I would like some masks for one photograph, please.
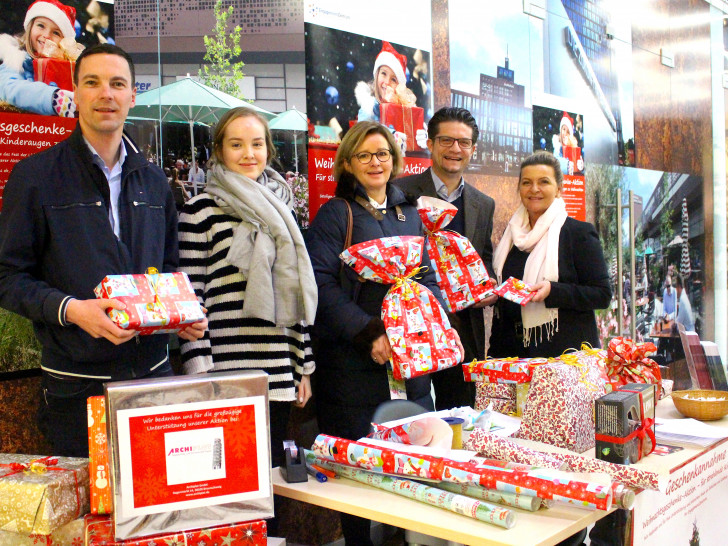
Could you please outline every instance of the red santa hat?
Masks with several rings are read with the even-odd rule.
[[[382,44],[382,48],[375,61],[373,71],[373,75],[376,83],[377,71],[382,66],[387,66],[392,69],[398,81],[398,84],[406,84],[406,78],[405,76],[407,60],[406,62],[406,56],[398,53],[389,42],[383,41]]]
[[[24,22],[24,27],[27,33],[33,20],[38,17],[46,17],[55,23],[60,29],[65,38],[75,38],[75,21],[76,11],[73,7],[64,5],[56,0],[36,0],[27,10]]]
[[[574,134],[574,130],[573,121],[572,119],[567,112],[564,112],[561,121],[560,120],[559,132],[561,132],[561,128],[565,125],[569,128],[570,134],[573,135]]]

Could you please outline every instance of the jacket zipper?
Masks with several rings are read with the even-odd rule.
[[[65,209],[79,207],[102,207],[102,201],[97,201],[92,203],[76,203],[65,205],[52,205],[51,208],[60,210],[61,209]]]

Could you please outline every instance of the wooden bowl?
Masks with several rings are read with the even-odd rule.
[[[685,416],[703,421],[718,420],[728,414],[728,392],[715,390],[705,390],[695,389],[672,392],[672,398],[675,406],[678,411]],[[715,400],[701,400],[698,398],[712,398]]]

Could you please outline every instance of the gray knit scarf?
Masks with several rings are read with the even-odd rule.
[[[278,326],[292,326],[303,321],[311,325],[315,318],[317,303],[317,288],[311,263],[300,231],[291,212],[293,200],[292,190],[277,172],[268,166],[257,181],[231,171],[221,164],[216,163],[211,166],[211,178],[204,191],[212,196],[219,208],[225,213],[241,220],[236,228],[226,260],[238,268],[247,281],[243,313],[244,318],[258,318],[274,323]]]

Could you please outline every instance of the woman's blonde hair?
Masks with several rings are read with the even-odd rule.
[[[385,138],[392,156],[392,169],[388,183],[402,171],[403,160],[402,153],[391,131],[380,123],[372,121],[362,121],[355,124],[345,135],[336,153],[333,170],[333,178],[337,183],[335,196],[353,200],[358,182],[355,177],[346,171],[345,164],[350,161],[365,139],[372,134],[379,134]]]
[[[264,128],[267,153],[267,166],[276,158],[276,150],[273,142],[272,135],[267,120],[259,113],[247,107],[236,107],[226,112],[220,119],[215,127],[212,143],[212,153],[211,161],[222,164],[222,148],[226,130],[230,123],[239,118],[244,117],[253,117],[259,121]]]

